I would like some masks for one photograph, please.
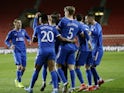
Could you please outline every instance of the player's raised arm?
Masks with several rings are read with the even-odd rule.
[[[35,15],[35,17],[33,23],[33,28],[34,30],[37,25],[38,27],[38,17],[42,14],[39,12],[38,11]]]
[[[34,30],[34,32],[32,38],[32,42],[35,42],[33,43],[38,42],[37,33],[37,26]]]

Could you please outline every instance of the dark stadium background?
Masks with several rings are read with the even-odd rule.
[[[31,18],[27,18],[28,15],[33,15],[38,11],[40,11],[50,14],[54,12],[59,12],[63,17],[63,8],[68,5],[71,5],[76,7],[76,14],[80,13],[84,15],[89,11],[101,12],[105,15],[102,16],[98,15],[96,17],[98,21],[102,24],[103,30],[103,38],[104,46],[120,46],[124,45],[124,5],[124,0],[1,0],[0,5],[0,48],[4,48],[6,47],[4,43],[5,38],[8,32],[8,31],[12,29],[12,23],[14,19],[19,17],[21,18],[24,25],[22,26],[26,29],[30,36],[32,36],[33,31],[32,28],[31,29],[33,19]],[[32,45],[32,47],[35,47],[37,45]]]

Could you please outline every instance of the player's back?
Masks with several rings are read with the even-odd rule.
[[[55,43],[54,44],[55,40],[55,37],[59,34],[55,28],[56,27],[51,26],[47,24],[43,24],[45,25],[40,25],[36,27],[34,34],[35,35],[37,36],[38,40],[38,42],[39,48],[46,47],[54,47]]]
[[[80,32],[79,22],[78,21],[69,19],[65,17],[63,17],[59,23],[58,26],[61,30],[60,31],[61,35],[66,38],[70,39],[74,39],[76,35]],[[64,46],[65,47],[68,49],[72,49],[75,50],[77,48],[75,44],[65,43],[67,44],[63,43],[65,44],[62,43]]]

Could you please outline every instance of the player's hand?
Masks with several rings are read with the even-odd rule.
[[[37,17],[41,15],[41,14],[42,13],[38,12],[35,14],[35,18],[39,18]]]
[[[72,41],[72,43],[77,43],[77,39],[75,37]]]
[[[15,47],[16,46],[12,45],[11,44],[10,49],[15,49]]]

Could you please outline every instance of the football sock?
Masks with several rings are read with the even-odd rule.
[[[30,88],[33,88],[36,80],[37,80],[39,72],[40,71],[35,70],[32,76],[32,79],[30,83]]]
[[[21,76],[23,76],[24,72],[24,70],[21,70]]]
[[[82,85],[84,82],[81,70],[78,68],[76,68],[75,71],[79,80]]]
[[[46,82],[47,72],[47,68],[45,67],[43,67],[42,72],[42,79],[45,83]]]
[[[75,74],[74,70],[70,70],[71,83],[72,88],[75,88]]]
[[[16,73],[16,77],[19,83],[20,81],[21,83],[21,77],[22,75],[21,70],[17,70]]]
[[[58,74],[63,82],[64,83],[68,82],[67,81],[64,74],[63,70],[60,68],[57,70]]]
[[[54,89],[57,89],[58,87],[58,79],[56,71],[52,71],[51,74],[52,82]]]
[[[96,70],[96,68],[91,68],[91,71],[93,75],[95,85],[97,85],[97,82],[100,78]]]
[[[86,74],[89,86],[92,85],[92,75],[90,74],[92,74],[90,69],[87,69],[86,72]]]

